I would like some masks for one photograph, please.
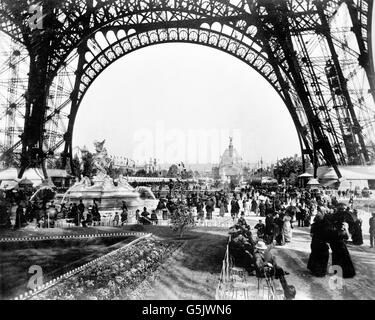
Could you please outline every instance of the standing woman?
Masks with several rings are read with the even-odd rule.
[[[257,214],[257,201],[255,199],[255,197],[254,197],[251,202],[251,212],[254,212],[252,213]]]
[[[317,215],[314,223],[312,224],[310,233],[312,237],[311,246],[311,253],[308,262],[307,267],[315,277],[323,277],[326,275],[329,258],[329,247],[326,241],[326,231],[327,223],[323,216],[324,215]]]
[[[362,221],[358,216],[358,211],[354,209],[353,212],[353,218],[354,222],[351,224],[351,228],[349,228],[349,232],[350,232],[352,236],[352,240],[354,245],[361,245],[363,244],[362,225]]]
[[[209,198],[207,202],[206,203],[206,218],[209,220],[213,219],[212,218],[212,214],[214,210],[214,206],[215,206],[213,199]]]
[[[202,200],[200,200],[202,199],[198,200],[197,207],[197,219],[202,221],[203,223],[204,217],[204,212],[203,208],[204,206]]]
[[[220,202],[220,211],[219,213],[220,217],[224,217],[224,215],[227,211],[227,207],[225,203],[225,199],[223,198]]]
[[[285,216],[283,218],[283,230],[282,228],[283,242],[286,243],[291,242],[292,238],[291,218],[291,217],[287,214],[285,214]]]
[[[250,207],[248,199],[245,199],[243,202],[243,207],[245,215],[249,214],[250,212]]]
[[[227,195],[225,195],[223,196],[223,200],[225,211],[225,213],[228,213],[229,212],[228,208],[229,200]]]
[[[339,265],[342,269],[342,274],[343,278],[351,278],[355,276],[355,269],[345,242],[348,238],[348,226],[346,222],[342,223],[334,221],[331,225],[329,230],[328,239],[332,252],[332,265]]]

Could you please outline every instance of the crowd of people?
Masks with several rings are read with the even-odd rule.
[[[296,290],[294,286],[288,284],[285,276],[290,273],[283,270],[283,268],[278,265],[275,258],[271,252],[272,247],[266,245],[259,233],[259,225],[258,223],[257,236],[253,237],[250,226],[246,221],[244,212],[241,215],[237,222],[229,229],[230,238],[229,245],[229,250],[232,262],[235,266],[243,267],[250,275],[254,275],[259,278],[272,277],[279,280],[283,289],[285,298],[289,300],[295,298]]]
[[[332,253],[332,264],[341,266],[343,277],[348,278],[355,276],[355,268],[351,260],[350,254],[347,248],[347,242],[350,236],[353,245],[363,245],[362,221],[358,216],[357,210],[353,208],[352,203],[346,204],[339,202],[341,196],[334,192],[314,191],[292,187],[252,187],[248,186],[238,191],[224,191],[194,190],[190,192],[171,193],[164,198],[160,198],[156,208],[150,210],[144,206],[142,213],[139,209],[135,214],[136,222],[142,224],[158,224],[159,219],[167,220],[174,211],[181,205],[188,207],[195,215],[197,220],[212,219],[215,209],[219,217],[230,216],[234,224],[230,230],[231,240],[230,245],[236,262],[243,264],[250,273],[254,271],[263,273],[262,269],[257,261],[257,252],[275,246],[283,246],[293,241],[293,229],[298,226],[300,228],[309,228],[311,236],[311,252],[307,266],[313,275],[319,277],[326,275],[330,249]],[[53,200],[47,202],[22,200],[18,204],[15,215],[15,221],[12,227],[17,229],[35,220],[38,227],[52,227],[58,216],[78,226],[86,227],[100,224],[101,218],[97,201],[86,207],[82,200],[77,203],[63,204],[58,211]],[[113,220],[113,226],[120,226],[128,223],[129,213],[127,205],[123,200],[120,212],[115,212]],[[9,208],[1,195],[0,207],[2,224],[10,226],[9,213],[7,216],[9,221],[4,220],[4,212],[9,212]],[[370,246],[374,248],[375,238],[375,212],[369,221],[370,229]],[[245,218],[251,214],[259,219],[252,231]],[[281,279],[283,287],[288,288],[281,270],[274,265],[277,278]],[[285,295],[292,296],[291,291]]]
[[[353,245],[363,245],[362,221],[358,216],[357,210],[353,208],[351,201],[347,204],[340,202],[337,193],[316,192],[311,190],[295,189],[290,188],[289,190],[259,190],[253,189],[249,192],[243,192],[238,195],[243,203],[240,215],[237,220],[240,201],[232,207],[231,214],[235,222],[229,231],[230,238],[229,249],[234,264],[245,268],[249,274],[254,274],[258,276],[266,275],[271,272],[275,279],[279,279],[287,299],[294,298],[295,290],[293,286],[288,286],[285,278],[286,272],[278,266],[270,251],[275,246],[282,246],[293,240],[293,229],[297,226],[301,228],[310,227],[311,241],[311,251],[306,268],[316,277],[326,276],[329,261],[330,249],[332,253],[332,264],[341,268],[343,278],[352,278],[357,274],[347,247],[347,242],[350,238]],[[370,247],[374,248],[375,238],[375,211],[369,221]],[[247,210],[261,217],[252,229],[245,219]],[[234,195],[232,201],[237,201]]]

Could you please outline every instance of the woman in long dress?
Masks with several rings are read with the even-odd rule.
[[[245,215],[246,215],[250,213],[250,205],[248,200],[247,199],[243,201],[244,205],[243,204]]]
[[[355,276],[355,269],[345,242],[348,238],[348,231],[345,225],[347,223],[342,223],[341,227],[333,226],[330,231],[329,238],[329,244],[331,248],[332,252],[332,265],[339,265],[342,269],[342,274],[343,278],[351,278]]]
[[[351,233],[352,239],[354,245],[361,245],[363,244],[362,227],[362,220],[358,217],[358,213],[357,210],[354,210],[353,215],[353,221],[350,225],[349,223],[349,232]]]
[[[308,262],[307,267],[311,272],[314,276],[321,277],[325,276],[327,271],[327,267],[329,259],[329,247],[326,241],[326,230],[327,224],[322,216],[317,216],[317,218],[311,227],[311,231],[312,239],[310,247],[311,247],[311,253]]]
[[[291,218],[288,214],[286,214],[283,219],[283,227],[282,231],[284,243],[286,243],[291,242],[292,238]]]
[[[221,201],[220,204],[220,209],[219,213],[220,217],[224,217],[224,215],[226,212],[226,206],[224,201]]]
[[[357,219],[356,221],[355,219],[352,229],[352,240],[354,245],[361,245],[363,244],[362,227],[362,221],[361,219]]]

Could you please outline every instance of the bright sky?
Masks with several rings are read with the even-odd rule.
[[[128,157],[141,162],[151,157],[156,158],[161,162],[174,162],[197,163],[218,162],[220,156],[228,144],[230,134],[234,137],[233,142],[245,161],[256,162],[262,157],[264,162],[272,162],[281,157],[300,153],[298,138],[290,116],[283,102],[274,90],[258,73],[238,59],[218,50],[198,45],[177,43],[156,45],[135,51],[112,64],[93,84],[86,95],[78,113],[74,134],[74,146],[86,146],[92,149],[93,140],[106,139],[106,147],[110,154]]]

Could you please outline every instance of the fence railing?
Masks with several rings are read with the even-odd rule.
[[[227,284],[229,283],[231,279],[230,280],[231,274],[230,276],[231,270],[231,259],[229,249],[230,236],[227,245],[225,255],[222,263],[222,267],[219,280],[219,283],[216,289],[215,298],[215,300],[227,300],[229,295],[227,288]]]
[[[234,223],[232,219],[227,217],[215,217],[211,219],[196,220],[196,227],[213,227],[230,228]],[[128,215],[128,220],[124,223],[121,222],[121,220],[117,221],[114,220],[113,216],[103,216],[100,221],[93,221],[91,226],[114,227],[124,225],[133,225],[138,223],[135,217],[135,212],[132,216]],[[55,221],[55,227],[60,228],[71,228],[77,226],[72,222],[66,222],[70,219],[59,219]],[[171,224],[170,219],[157,219],[157,225],[162,226],[170,226]]]

